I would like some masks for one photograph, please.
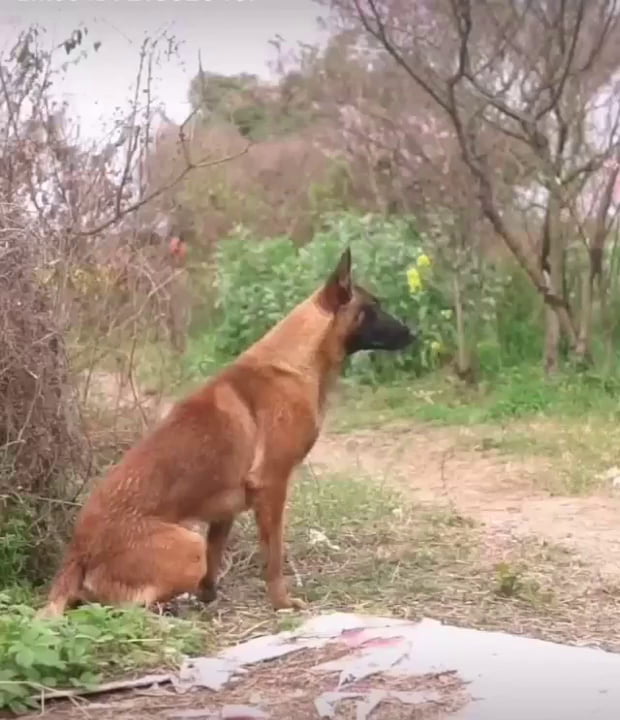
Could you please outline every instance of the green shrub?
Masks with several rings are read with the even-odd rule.
[[[539,363],[542,359],[544,332],[544,319],[542,302],[525,271],[518,267],[513,266],[504,272],[503,286],[498,295],[496,309],[496,327],[498,356],[503,367],[512,367],[521,365],[525,362]]]
[[[324,226],[307,245],[298,250],[287,237],[257,240],[244,228],[239,228],[220,245],[218,260],[218,321],[214,330],[214,352],[230,360],[255,341],[326,279],[346,246],[352,249],[355,278],[382,299],[387,310],[422,330],[422,341],[417,347],[399,354],[362,354],[353,359],[349,372],[367,380],[383,379],[404,370],[416,374],[437,364],[439,353],[451,336],[450,309],[432,281],[433,267],[432,257],[412,219],[404,217],[388,218],[376,215],[361,215],[350,213],[330,213],[324,219]]]
[[[32,530],[33,518],[27,509],[16,508],[14,504],[0,501],[0,589],[5,587],[16,586],[23,583],[28,574],[29,559],[32,549]]]
[[[0,593],[0,710],[22,711],[35,705],[42,690],[63,687],[88,687],[100,681],[102,673],[109,674],[140,665],[159,665],[180,660],[180,652],[198,652],[202,641],[201,633],[195,633],[192,623],[157,616],[140,609],[114,609],[91,604],[76,610],[53,622],[34,619],[34,610],[27,605],[14,605],[7,593]]]

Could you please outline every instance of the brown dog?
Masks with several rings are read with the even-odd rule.
[[[401,350],[414,339],[410,329],[383,311],[376,297],[351,283],[351,254],[347,249],[327,282],[231,364],[196,392],[177,404],[162,422],[127,453],[94,490],[78,517],[74,535],[41,616],[52,617],[81,602],[112,604],[164,602],[184,592],[196,593],[205,602],[213,601],[225,543],[236,515],[250,508],[254,511],[266,568],[268,594],[274,608],[303,607],[303,603],[289,596],[283,574],[283,514],[291,473],[314,445],[322,424],[327,394],[348,355],[363,349]],[[189,528],[195,521],[209,523],[208,538]]]

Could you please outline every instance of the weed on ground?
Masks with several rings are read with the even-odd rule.
[[[209,629],[206,625],[198,631],[190,622],[162,617],[139,609],[115,609],[91,605],[72,611],[60,620],[48,621],[35,619],[32,605],[23,602],[27,599],[22,596],[19,605],[10,593],[1,593],[0,598],[0,708],[20,712],[36,705],[42,692],[64,687],[91,687],[107,677],[130,673],[146,667],[172,667],[177,665],[184,654],[198,654],[208,649]]]

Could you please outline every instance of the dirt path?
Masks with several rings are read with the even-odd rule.
[[[553,473],[552,461],[537,457],[529,458],[515,457],[476,447],[474,431],[469,429],[416,427],[402,430],[383,430],[361,431],[345,434],[324,434],[312,451],[309,461],[315,467],[338,472],[358,472],[377,481],[397,484],[421,504],[446,504],[488,526],[490,530],[519,535],[534,535],[572,549],[606,576],[620,576],[620,498],[603,493],[584,497],[553,496],[541,489],[541,473]]]

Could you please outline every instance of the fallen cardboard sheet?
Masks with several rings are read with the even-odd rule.
[[[310,668],[315,674],[340,673],[333,692],[323,694],[314,701],[318,717],[334,718],[337,704],[346,699],[357,700],[357,720],[372,720],[373,711],[384,701],[395,700],[407,704],[433,703],[433,694],[398,693],[370,686],[373,677],[404,679],[454,671],[467,686],[472,699],[453,715],[454,720],[519,720],[527,716],[535,720],[617,720],[620,704],[620,656],[594,649],[560,645],[522,637],[446,626],[430,619],[415,623],[391,618],[336,613],[311,618],[297,630],[256,638],[237,646],[229,648],[210,658],[187,659],[176,675],[147,677],[117,685],[125,688],[170,682],[176,692],[183,693],[200,688],[208,688],[216,692],[240,679],[251,671],[251,666],[308,649],[319,649],[337,640],[350,649],[335,660]],[[223,711],[238,712],[238,708],[222,708],[187,717],[221,720]],[[232,718],[269,718],[263,709],[252,706]],[[369,686],[362,692],[350,686],[361,679]]]
[[[356,699],[356,720],[366,720],[381,703],[388,700],[397,700],[405,704],[418,704],[438,700],[438,694],[402,693],[371,689],[365,692],[346,693],[338,692],[342,687],[371,676],[384,673],[406,657],[412,649],[411,642],[395,628],[407,629],[413,624],[393,619],[367,617],[338,613],[312,618],[296,631],[260,637],[223,651],[216,657],[190,659],[185,662],[178,676],[171,681],[177,692],[185,692],[197,688],[220,690],[249,671],[248,666],[277,659],[305,649],[320,649],[336,639],[359,651],[352,655],[345,655],[342,668],[327,664],[315,666],[314,671],[326,673],[341,670],[336,692],[325,693],[316,699],[315,704],[319,718],[334,718],[338,702],[348,699]],[[224,716],[206,713],[198,716],[210,719]],[[389,639],[383,637],[383,630],[388,630]]]
[[[351,647],[362,644],[374,637],[381,637],[384,630],[396,627],[403,629],[413,627],[412,623],[391,619],[359,616],[341,613],[313,617],[295,631],[282,632],[278,634],[258,637],[239,645],[224,650],[214,657],[188,659],[183,665],[177,677],[173,677],[172,682],[177,692],[185,692],[197,687],[219,690],[245,672],[248,665],[273,660],[302,650],[322,648],[336,639],[342,639]],[[377,646],[354,662],[354,666],[347,670],[353,681],[388,668],[396,661],[395,654],[401,654],[405,651],[402,646],[395,650],[392,643],[383,643],[383,647]],[[389,634],[402,641],[409,651],[410,643],[406,638],[399,638],[400,632],[390,630]],[[357,635],[346,635],[352,631],[358,631]],[[342,678],[339,687],[344,684]]]

